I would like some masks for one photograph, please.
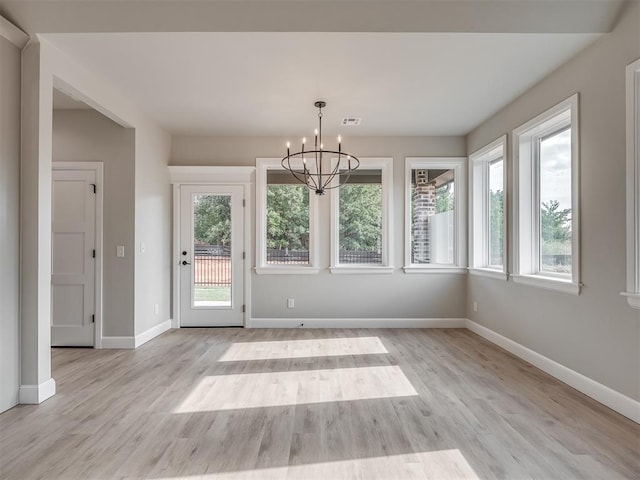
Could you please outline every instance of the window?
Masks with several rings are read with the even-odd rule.
[[[577,94],[530,121],[514,131],[514,164],[516,176],[515,241],[515,281],[575,294],[579,294],[579,267],[578,188],[578,98]]]
[[[464,170],[465,158],[407,158],[405,185],[406,194],[405,217],[406,233],[405,256],[405,273],[443,272],[466,273],[464,249]]]
[[[393,269],[390,262],[391,246],[391,210],[390,206],[392,183],[392,158],[365,158],[360,160],[360,167],[348,177],[348,182],[341,187],[331,190],[332,216],[331,273],[391,273]],[[341,184],[346,179],[343,174],[340,179]]]
[[[506,233],[506,194],[505,190],[506,180],[505,153],[506,135],[470,155],[472,195],[471,211],[471,259],[470,264],[472,273],[506,280],[506,249],[505,245]]]
[[[317,212],[317,200],[310,190],[282,168],[279,159],[257,159],[257,273],[318,273],[315,235]]]
[[[627,298],[629,305],[640,310],[640,59],[627,66],[626,80],[627,98],[626,104],[627,108],[627,184],[626,188],[627,198],[627,291],[623,293]]]

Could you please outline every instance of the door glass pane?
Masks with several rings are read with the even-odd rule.
[[[267,230],[266,234],[267,242],[267,264],[282,264],[309,265],[309,189],[300,183],[287,172],[281,171],[267,171]]]
[[[454,190],[455,185],[454,170],[450,169],[414,169],[411,176],[412,180],[411,189],[411,263],[416,264],[454,264],[455,231]]]
[[[359,170],[348,176],[348,182],[339,189],[339,263],[354,264],[382,264],[382,209],[383,205],[382,188],[382,172],[378,170]],[[346,180],[345,175],[341,175],[341,183]]]
[[[502,268],[503,264],[504,235],[504,231],[503,227],[504,223],[504,178],[503,173],[504,163],[502,157],[489,163],[489,212],[488,245],[489,249],[488,262],[488,266]]]
[[[571,167],[571,128],[550,135],[540,140],[540,207],[540,236],[539,240],[540,250],[539,271],[571,275],[572,242],[571,219],[572,208]]]
[[[216,306],[231,307],[231,291],[232,279],[231,256],[231,195],[196,194],[193,198],[193,235],[194,241],[193,254],[193,306],[198,307]]]

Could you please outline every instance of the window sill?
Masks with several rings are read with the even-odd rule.
[[[544,277],[537,275],[510,275],[514,282],[522,284],[546,289],[574,295],[579,295],[581,285],[573,283],[570,281],[548,277]]]
[[[622,292],[621,295],[626,297],[629,305],[633,308],[638,309],[640,309],[640,293],[624,292]]]
[[[450,273],[459,274],[466,274],[468,268],[451,266],[452,267],[434,266],[429,267],[425,266],[411,266],[405,266],[403,269],[404,273],[411,274],[452,274]]]
[[[491,278],[504,281],[507,281],[508,277],[508,274],[502,271],[484,268],[470,268],[469,273],[475,276],[479,276],[484,277]]]
[[[315,267],[286,266],[267,266],[265,267],[256,267],[255,270],[256,274],[284,274],[297,275],[314,274],[318,274],[320,269]]]
[[[394,271],[394,267],[380,266],[335,266],[330,268],[331,274],[390,274]]]

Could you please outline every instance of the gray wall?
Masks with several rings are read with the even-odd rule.
[[[162,323],[170,321],[171,255],[171,191],[167,166],[169,161],[171,145],[171,138],[166,132],[152,126],[136,129],[135,196],[135,240],[137,250],[135,268],[135,334],[138,335]],[[144,254],[140,248],[143,242],[145,246]]]
[[[17,404],[20,384],[20,350],[19,296],[20,222],[20,100],[21,54],[19,48],[0,36],[0,333],[0,413]]]
[[[469,134],[467,140],[468,153],[474,151],[576,92],[580,93],[581,237],[581,270],[584,287],[579,297],[517,284],[472,276],[468,278],[467,317],[531,349],[634,399],[640,400],[640,311],[629,308],[625,298],[620,295],[625,289],[625,67],[640,56],[640,9],[637,3],[629,8],[613,32],[606,35]],[[472,312],[472,301],[478,301],[478,312]]]
[[[324,269],[317,275],[252,275],[252,317],[259,318],[459,318],[465,317],[466,281],[465,275],[453,274],[428,275],[424,274],[404,274],[401,269],[404,259],[404,158],[408,156],[466,156],[465,143],[463,137],[347,137],[342,146],[362,157],[394,157],[393,229],[394,245],[392,261],[396,270],[391,275],[333,275],[328,272],[330,250],[329,225],[329,195],[321,199],[320,267]],[[286,139],[269,137],[205,137],[175,136],[172,145],[171,165],[240,165],[255,166],[256,157],[282,157]],[[296,299],[296,309],[287,309],[285,300],[290,297]],[[253,243],[252,255],[255,256],[255,221],[251,235]]]
[[[134,131],[122,127],[94,110],[54,110],[53,121],[53,161],[94,162],[103,162],[104,173],[103,290],[103,336],[132,336],[134,332],[134,230],[135,226],[134,211]],[[125,245],[125,258],[116,258],[116,245]]]

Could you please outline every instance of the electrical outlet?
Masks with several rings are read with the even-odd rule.
[[[287,308],[291,309],[295,308],[295,299],[293,298],[288,298],[287,301]]]
[[[145,254],[146,252],[146,246],[145,242],[141,242],[140,245],[140,252],[141,254]]]
[[[478,311],[478,305],[476,301],[474,301],[473,304],[473,311],[476,312]]]
[[[117,257],[120,258],[124,258],[125,256],[125,249],[124,245],[118,245],[117,248]]]

